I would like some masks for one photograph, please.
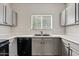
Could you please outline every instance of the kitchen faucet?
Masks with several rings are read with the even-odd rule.
[[[42,37],[43,35],[43,31],[40,31],[41,35]]]

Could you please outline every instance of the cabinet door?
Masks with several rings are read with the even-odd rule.
[[[71,42],[70,43],[70,47],[72,51],[71,54],[71,56],[79,56],[79,44],[78,44]]]
[[[76,24],[79,24],[79,3],[76,3]]]
[[[10,4],[6,4],[5,6],[6,10],[6,24],[8,25],[12,25],[12,10],[10,6]]]
[[[17,51],[17,39],[12,38],[14,39],[10,40],[8,41],[10,41],[9,48],[9,56],[18,56]]]
[[[59,49],[60,51],[59,47],[60,49],[61,47],[59,43],[60,42],[59,39],[55,39],[54,37],[53,39],[51,38],[46,39],[48,38],[44,39],[44,46],[43,44],[44,50],[44,55],[50,55],[55,56],[59,55]]]
[[[75,3],[71,3],[73,4],[68,5],[66,9],[66,25],[70,25],[75,24]]]
[[[41,55],[42,55],[43,50],[42,52],[42,50],[41,39],[36,38],[32,38],[32,55],[38,55],[36,56]]]
[[[4,18],[4,5],[2,4],[0,4],[0,24],[4,24],[5,20],[4,22],[5,19]]]
[[[12,26],[16,26],[17,24],[17,13],[14,11],[12,11]]]
[[[61,14],[61,25],[64,26],[65,26],[65,22],[66,24],[65,19],[66,14],[65,16],[65,10],[63,10]]]
[[[74,43],[70,41],[62,39],[62,55],[64,56],[68,56],[69,53],[69,56],[79,56],[79,44]],[[70,44],[70,50],[66,47],[68,47],[68,44]],[[68,52],[68,50],[69,50],[69,51]]]
[[[68,51],[67,44],[68,42],[63,39],[62,42],[62,56],[67,56],[68,55]]]

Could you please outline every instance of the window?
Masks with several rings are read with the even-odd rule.
[[[52,15],[32,15],[31,20],[31,28],[34,29],[52,29]]]

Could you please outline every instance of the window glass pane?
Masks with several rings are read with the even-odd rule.
[[[33,19],[33,29],[41,29],[41,17],[39,16],[34,16]]]
[[[51,19],[52,16],[48,15],[34,15],[32,18],[32,29],[51,29],[52,22]]]
[[[51,16],[43,16],[42,19],[42,28],[45,29],[51,29]]]

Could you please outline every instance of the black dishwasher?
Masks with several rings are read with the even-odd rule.
[[[31,56],[32,54],[32,38],[20,37],[18,37],[17,40],[17,50],[18,56]]]

